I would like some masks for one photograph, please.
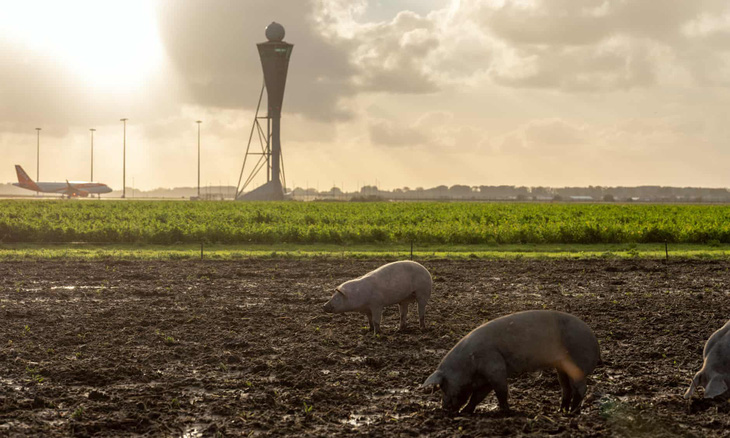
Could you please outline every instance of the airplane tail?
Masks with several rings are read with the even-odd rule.
[[[31,179],[20,165],[15,165],[17,175],[19,184],[21,187],[37,191],[40,191],[40,189],[35,182]]]

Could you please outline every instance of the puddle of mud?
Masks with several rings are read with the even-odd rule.
[[[357,428],[358,427],[369,425],[375,422],[375,415],[363,414],[350,414],[347,419],[341,420],[341,423]]]
[[[256,299],[252,298],[244,298],[244,302],[240,303],[235,306],[237,308],[248,308],[253,307],[264,306],[268,304],[269,300],[268,298],[260,298]]]
[[[83,285],[79,286],[73,285],[69,285],[67,286],[52,286],[48,289],[53,290],[86,290],[93,289],[91,290],[102,289],[109,289],[118,288],[118,286],[101,286]]]
[[[196,438],[203,437],[206,431],[210,426],[210,424],[202,423],[195,423],[197,424],[190,425],[185,427],[181,435],[180,434],[181,438]]]

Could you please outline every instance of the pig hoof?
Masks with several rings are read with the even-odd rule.
[[[516,413],[510,408],[502,409],[501,407],[496,414],[500,417],[510,417],[514,415]]]

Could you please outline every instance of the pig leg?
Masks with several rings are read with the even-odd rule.
[[[503,363],[498,365],[491,365],[489,374],[487,374],[487,379],[490,385],[494,390],[497,398],[500,410],[504,412],[509,412],[510,410],[508,400],[508,393],[507,374],[505,365]]]
[[[374,330],[374,334],[379,334],[380,332],[380,325],[382,317],[382,307],[373,307],[372,309],[371,307],[371,312]]]
[[[572,386],[570,380],[568,376],[565,372],[558,370],[558,378],[560,385],[562,389],[562,399],[560,409],[563,412],[568,412],[570,408],[570,404],[572,396]]]
[[[368,332],[373,331],[374,329],[372,313],[369,309],[368,311],[364,312],[364,313],[368,319],[369,327]]]
[[[506,377],[504,380],[493,385],[496,396],[497,397],[500,410],[504,412],[510,412],[510,409],[508,401],[508,387]]]
[[[473,413],[478,404],[482,402],[487,395],[492,391],[492,387],[486,382],[482,384],[475,387],[470,397],[469,403],[464,408],[461,413],[471,414]]]
[[[488,354],[484,356],[471,355],[476,366],[478,374],[485,379],[489,385],[493,389],[498,400],[500,410],[506,413],[510,411],[508,399],[507,367],[503,357],[499,354]]]
[[[400,315],[400,325],[399,329],[402,331],[406,331],[406,324],[408,309],[408,305],[409,303],[404,301],[404,302],[399,303]]]
[[[425,316],[426,300],[421,298],[422,299],[418,299],[419,324],[422,330],[426,328],[425,321]]]
[[[576,414],[580,413],[581,404],[587,390],[585,380],[581,380],[572,382],[573,396],[571,407],[571,412]]]

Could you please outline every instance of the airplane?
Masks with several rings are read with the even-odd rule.
[[[54,182],[35,182],[31,179],[20,165],[15,165],[15,167],[18,179],[18,183],[13,183],[14,186],[38,192],[60,194],[69,198],[74,197],[87,197],[91,194],[102,194],[112,192],[112,189],[105,184],[101,183],[78,181]]]

